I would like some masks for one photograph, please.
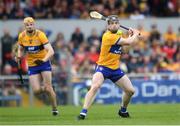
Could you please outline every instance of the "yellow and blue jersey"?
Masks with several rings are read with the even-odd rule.
[[[26,31],[24,31],[19,34],[18,41],[19,45],[20,45],[24,48],[27,53],[27,57],[28,65],[29,67],[36,66],[38,66],[33,62],[38,59],[41,60],[44,58],[47,53],[48,52],[44,49],[44,45],[48,43],[48,39],[45,34],[41,31],[36,29],[34,34],[31,36],[27,35]]]
[[[107,31],[103,34],[102,41],[100,55],[98,60],[97,63],[100,66],[104,66],[113,70],[118,69],[120,65],[120,59],[122,51],[122,49],[121,45],[118,45],[117,42],[121,39],[122,33],[121,31],[121,34],[116,34],[109,32],[111,31]]]
[[[104,78],[105,79],[109,79],[113,82],[115,83],[117,81],[122,77],[125,75],[123,71],[119,68],[120,64],[120,57],[122,52],[121,45],[117,44],[117,42],[121,39],[122,33],[123,32],[115,33],[117,34],[112,33],[109,31],[108,31],[104,33],[102,39],[101,50],[99,58],[97,62],[97,66],[96,67],[95,72],[101,72],[103,74]]]

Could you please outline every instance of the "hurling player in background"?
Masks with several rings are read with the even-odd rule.
[[[27,53],[28,70],[29,80],[29,81],[32,87],[34,94],[39,95],[37,94],[44,93],[44,92],[48,94],[52,107],[52,114],[54,115],[58,115],[56,96],[56,95],[53,89],[52,84],[52,76],[50,58],[53,56],[54,52],[54,51],[45,34],[41,31],[35,28],[35,22],[33,18],[31,17],[26,17],[24,20],[24,24],[25,30],[19,34],[18,41],[18,50],[16,60],[17,62],[22,57],[22,53],[24,49]],[[40,84],[42,83],[43,85]]]
[[[139,31],[135,29],[130,29],[129,32],[129,37],[127,38],[122,38],[122,34],[118,34],[118,30],[120,27],[119,20],[117,16],[115,15],[110,15],[112,16],[108,16],[107,25],[107,31],[103,34],[102,41],[101,50],[99,58],[97,62],[97,67],[96,65],[94,76],[93,74],[92,82],[90,90],[86,93],[84,104],[79,116],[78,115],[78,120],[85,119],[86,116],[89,108],[93,102],[96,94],[98,90],[101,86],[103,83],[104,79],[109,79],[117,85],[122,88],[123,92],[122,99],[122,103],[120,108],[118,112],[119,116],[126,118],[129,117],[129,112],[128,114],[127,108],[131,98],[135,91],[135,90],[131,82],[125,73],[119,68],[120,64],[120,60],[123,46],[130,46],[134,43],[135,43],[139,36]]]

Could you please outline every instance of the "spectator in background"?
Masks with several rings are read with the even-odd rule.
[[[71,37],[71,41],[74,45],[74,48],[77,49],[78,49],[79,45],[84,41],[84,35],[81,31],[79,27],[77,27],[73,33]]]
[[[5,75],[12,75],[12,66],[9,64],[5,64],[3,70],[2,74]]]
[[[180,3],[177,2],[179,1],[177,0],[169,0],[167,4],[168,9],[167,10],[167,16],[172,17],[178,17],[179,15],[178,11],[179,7],[179,5],[177,4],[180,4]],[[177,6],[177,7],[176,8],[176,6]]]
[[[174,62],[173,59],[168,59],[166,69],[172,72],[180,72],[180,62]]]
[[[158,53],[154,51],[153,50],[151,56],[150,54],[151,63],[152,63],[154,67],[153,68],[153,72],[156,73],[157,72],[157,68],[156,68],[158,61],[158,60],[160,56],[161,55],[156,54]]]
[[[99,40],[99,38],[96,28],[94,28],[91,30],[91,34],[87,39],[88,43],[90,46],[94,44],[92,43],[96,40]]]
[[[33,2],[29,0],[25,0],[24,5],[24,14],[25,16],[29,16],[33,17],[35,12],[34,5],[34,3]]]
[[[163,35],[165,42],[168,41],[176,42],[177,38],[176,34],[173,32],[173,29],[171,25],[169,25],[166,33]]]
[[[73,3],[72,7],[70,8],[72,8],[71,11],[70,18],[73,19],[79,19],[81,15],[81,12],[85,11],[84,10],[84,6],[82,2],[83,1],[78,0],[74,0]]]
[[[134,11],[138,10],[138,4],[136,0],[132,0],[128,1],[127,5],[126,12],[130,14],[136,12]]]
[[[159,73],[164,73],[169,72],[171,71],[167,70],[167,62],[165,60],[165,56],[161,55],[159,55],[158,59],[157,68]]]
[[[86,77],[92,74],[94,70],[94,65],[92,65],[88,59],[87,57],[79,68],[78,72],[80,75],[81,76]]]
[[[140,56],[137,60],[137,64],[136,73],[143,73],[145,69],[146,68],[141,66],[145,65],[143,61],[145,60],[143,58],[145,57]]]
[[[158,29],[157,30],[157,26],[158,25],[155,24],[151,25],[151,27],[150,35],[149,39],[151,43],[154,39],[159,40],[161,39],[161,35]]]
[[[143,56],[148,56],[152,55],[152,50],[148,43],[145,43],[144,46],[145,47],[140,49],[141,53],[139,53]]]
[[[42,1],[38,0],[37,1],[34,7],[34,11],[37,13],[34,13],[34,17],[37,18],[45,18],[45,13],[46,15],[45,10],[46,9],[42,7]]]
[[[3,20],[7,19],[5,12],[4,4],[3,1],[0,1],[0,19],[4,19]]]
[[[74,62],[75,62],[79,65],[81,65],[86,58],[87,55],[85,54],[87,54],[86,49],[87,46],[83,43],[79,46],[79,47],[74,56]]]
[[[63,1],[62,4],[60,1],[56,0],[52,10],[53,17],[56,18],[62,18],[62,7],[60,6],[64,5],[66,7],[67,7],[67,3]],[[65,7],[63,7],[63,8],[64,8]]]
[[[3,61],[2,62],[3,66],[6,62],[10,62],[12,59],[12,54],[11,53],[13,44],[15,43],[12,36],[11,37],[10,33],[8,29],[4,29],[3,32],[4,35],[1,37],[2,51],[2,59]]]
[[[150,13],[148,5],[146,0],[143,1],[139,3],[139,8],[140,14],[144,15],[146,17],[150,16]]]
[[[14,5],[14,9],[13,7],[12,12],[13,14],[15,19],[21,19],[25,17],[23,8],[21,7],[20,2],[15,2]]]
[[[57,0],[56,1],[54,5],[53,12],[54,10],[54,17],[57,18],[69,18],[70,16],[70,9],[68,9],[69,7],[68,6],[68,2],[65,0],[61,1]]]
[[[119,10],[118,15],[120,18],[127,18],[128,16],[125,12],[125,5],[121,6],[120,6]]]
[[[65,43],[64,36],[62,32],[59,32],[56,36],[56,38],[52,44],[53,47],[55,51],[57,51],[62,48],[62,47]]]
[[[92,46],[91,45],[90,50],[87,54],[87,58],[88,58],[91,64],[96,64],[96,60],[97,61],[99,57],[99,53],[97,52],[97,48],[94,46]]]
[[[83,11],[80,18],[83,19],[89,19],[90,17],[89,18],[89,13],[86,9],[85,11]]]
[[[167,4],[168,0],[148,0],[148,4],[150,8],[151,15],[154,16],[158,16],[162,17],[166,16],[167,12]],[[154,9],[155,8],[157,9]],[[163,12],[165,13],[162,13]]]
[[[148,40],[150,33],[144,29],[144,28],[143,24],[138,24],[137,29],[140,31],[141,35],[141,39],[145,41],[149,41]]]
[[[161,51],[161,45],[164,44],[159,42],[161,41],[154,39],[151,44],[151,49],[152,47],[153,52],[157,52],[158,54],[161,53],[162,49]]]
[[[140,73],[152,73],[153,67],[153,63],[151,61],[150,56],[144,56],[143,59],[143,63],[141,67],[143,68],[143,71]]]
[[[5,10],[5,15],[7,19],[11,19],[14,18],[14,13],[11,12],[11,8],[10,7],[6,7]]]
[[[42,4],[41,2],[42,6],[42,7],[45,13],[45,18],[52,19],[53,18],[51,6],[53,5],[54,1],[48,0],[42,0]]]
[[[137,57],[136,58],[141,56],[142,55],[141,52],[141,47],[140,49],[139,45],[134,45],[133,50],[132,48],[129,52],[129,55],[133,57]]]
[[[162,52],[165,53],[166,58],[168,59],[172,59],[177,49],[177,47],[174,42],[173,42],[170,40],[169,40],[163,45],[162,50]]]
[[[137,72],[138,62],[137,58],[135,57],[130,57],[130,60],[127,64],[128,69],[128,73],[136,73]]]

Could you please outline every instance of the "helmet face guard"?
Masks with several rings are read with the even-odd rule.
[[[111,15],[107,17],[107,23],[110,24],[112,22],[118,22],[119,24],[119,19],[117,15]]]

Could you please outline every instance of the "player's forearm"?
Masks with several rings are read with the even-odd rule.
[[[127,38],[127,44],[130,45],[131,45],[136,42],[136,41],[138,37],[138,35],[134,35],[132,36]]]
[[[118,44],[123,45],[132,45],[135,41],[136,43],[136,39],[139,37],[137,36],[139,35],[135,34],[133,36],[126,38],[121,38],[118,43]]]
[[[44,62],[48,61],[54,54],[54,50],[52,49],[50,49],[50,51],[49,49],[47,53],[43,59]]]
[[[19,58],[22,57],[23,53],[23,49],[20,47],[18,47],[17,54],[16,56]]]

